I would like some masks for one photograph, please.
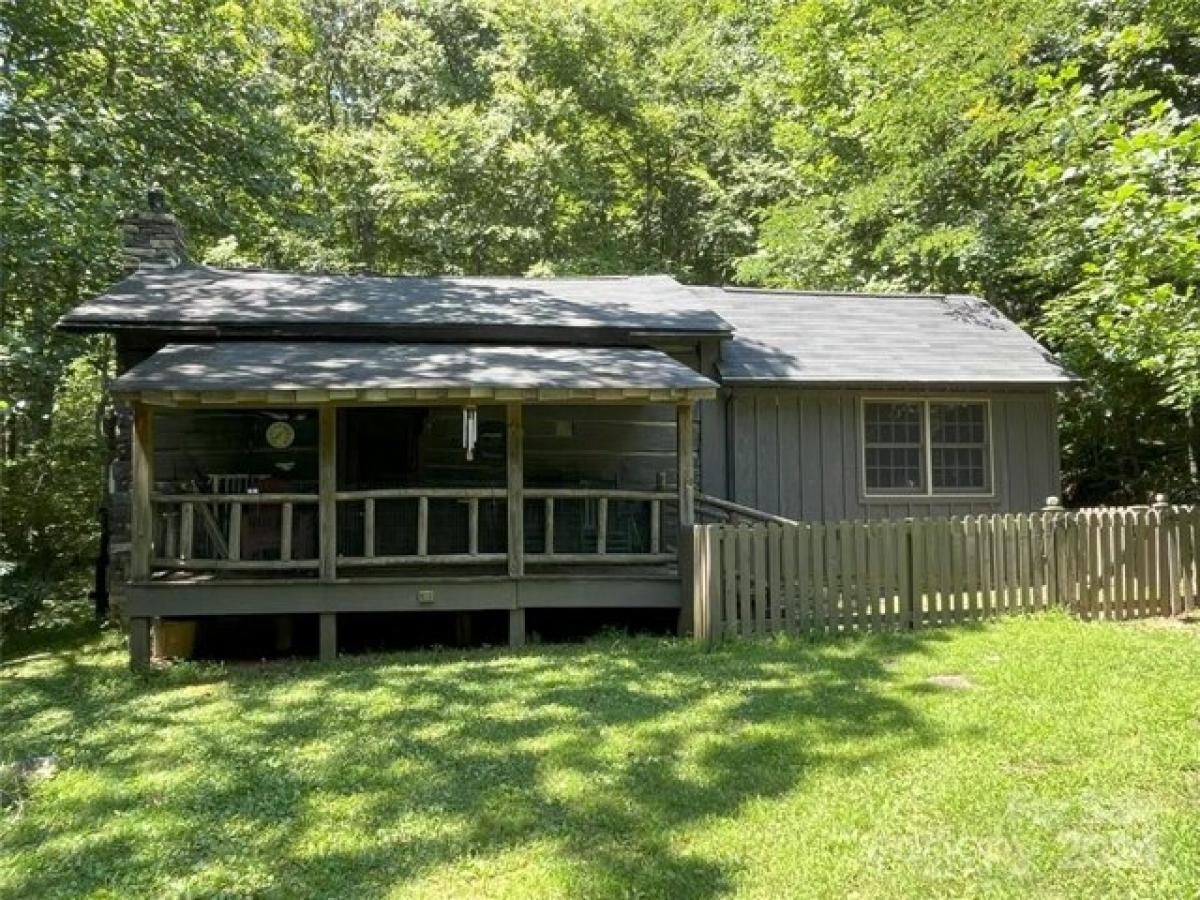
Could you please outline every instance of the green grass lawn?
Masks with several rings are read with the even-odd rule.
[[[353,658],[332,665],[190,666],[135,678],[116,637],[102,637],[0,664],[0,762],[9,764],[0,819],[0,896],[80,896],[717,897],[992,895],[996,896],[1196,896],[1200,889],[1200,627],[1084,624],[1054,616],[867,639],[730,644],[711,653],[676,641],[618,640],[574,647]],[[53,771],[16,778],[11,763],[54,755]]]

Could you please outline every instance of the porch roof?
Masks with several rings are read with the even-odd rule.
[[[515,400],[557,402],[575,400],[595,402],[699,400],[715,396],[717,384],[660,351],[646,349],[479,345],[247,341],[168,345],[114,381],[113,394],[153,403],[288,404],[339,400],[372,402],[438,400]]]

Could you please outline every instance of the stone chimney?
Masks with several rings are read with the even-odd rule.
[[[161,187],[155,182],[147,192],[147,209],[125,215],[121,222],[124,235],[124,252],[123,259],[127,274],[142,269],[165,269],[178,267],[187,263],[186,235],[182,224],[168,211],[164,193]]]

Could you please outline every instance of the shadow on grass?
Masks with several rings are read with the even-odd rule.
[[[5,636],[0,641],[0,669],[13,667],[36,655],[40,655],[82,651],[100,635],[103,627],[95,618],[60,627],[36,632]]]
[[[63,651],[41,668],[0,681],[0,714],[24,723],[0,738],[0,761],[53,752],[86,781],[80,790],[52,790],[0,831],[0,851],[23,859],[0,890],[26,896],[113,890],[154,893],[184,877],[192,890],[309,895],[376,893],[420,878],[525,853],[524,863],[552,868],[556,891],[604,896],[713,896],[728,890],[734,875],[718,859],[696,856],[676,837],[715,818],[733,816],[746,802],[785,795],[824,769],[851,769],[940,739],[889,687],[891,662],[945,636],[933,632],[850,641],[735,643],[708,653],[689,644],[636,641],[526,651],[358,658],[331,665],[274,665],[223,670],[199,668],[139,678],[126,675],[115,650],[98,666],[88,645]]]

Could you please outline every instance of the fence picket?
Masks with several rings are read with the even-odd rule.
[[[1154,506],[1154,537],[1157,543],[1158,553],[1158,576],[1157,580],[1158,592],[1158,611],[1161,616],[1168,616],[1175,611],[1175,592],[1171,588],[1171,545],[1169,523],[1170,513],[1169,508],[1161,508],[1157,502]]]
[[[780,579],[778,603],[781,619],[777,626],[777,630],[795,633],[797,630],[795,626],[796,612],[793,598],[796,584],[796,547],[795,532],[798,526],[780,526],[779,546],[780,558]]]
[[[970,623],[979,618],[979,597],[977,590],[979,583],[979,546],[974,538],[974,516],[963,516],[962,521],[962,618]]]
[[[976,528],[980,554],[980,580],[981,586],[980,609],[980,618],[986,618],[992,614],[994,581],[993,540],[993,530],[994,516],[979,516]]]
[[[928,542],[927,532],[928,519],[915,518],[911,521],[914,579],[913,627],[918,628],[932,623],[930,616],[930,603],[927,588],[929,577]]]
[[[739,575],[738,582],[738,634],[752,634],[754,623],[752,601],[753,555],[753,534],[751,526],[738,526],[738,556],[737,570]]]
[[[1179,573],[1183,612],[1191,610],[1196,591],[1195,568],[1195,548],[1192,519],[1182,511],[1176,514],[1176,525],[1179,541]]]
[[[853,542],[850,522],[844,521],[839,524],[837,531],[837,563],[839,575],[839,588],[836,595],[836,605],[834,609],[834,631],[846,631],[851,625],[849,611],[851,606],[852,588],[854,575],[853,568]]]
[[[943,529],[944,547],[946,558],[947,590],[944,594],[946,613],[949,622],[961,621],[961,599],[960,594],[963,577],[958,531],[960,519],[955,516],[944,523]]]
[[[767,558],[769,573],[768,598],[769,602],[768,613],[769,630],[774,633],[783,630],[783,615],[782,526],[777,523],[769,523],[767,530]]]
[[[928,623],[935,626],[943,624],[941,612],[941,596],[939,586],[944,580],[942,576],[941,555],[939,551],[940,530],[938,520],[926,519],[924,523],[925,527],[925,562],[926,566],[925,593],[925,613]]]
[[[912,622],[913,597],[912,584],[911,519],[897,523],[896,536],[896,585],[897,589],[896,604],[896,626],[899,630],[913,627]]]
[[[886,520],[880,523],[880,542],[882,546],[882,552],[880,556],[880,572],[878,584],[879,592],[878,603],[880,627],[885,630],[894,629],[896,622],[894,606],[897,591],[896,566],[897,556],[896,539],[897,523]]]
[[[1131,615],[1136,617],[1139,613],[1136,594],[1136,570],[1135,566],[1137,542],[1136,513],[1123,509],[1120,514],[1121,546],[1121,572],[1122,582],[1121,591],[1123,602]]]
[[[1151,530],[1148,511],[1139,510],[1136,514],[1137,532],[1135,563],[1137,587],[1135,607],[1140,615],[1147,615],[1149,610],[1154,608],[1151,601],[1153,594],[1149,575],[1151,562],[1153,558]]]
[[[869,627],[876,632],[880,629],[881,622],[882,582],[882,559],[886,546],[884,522],[869,522],[865,530],[865,536],[867,563],[866,598],[868,603]]]
[[[769,588],[767,580],[766,563],[766,541],[767,529],[763,527],[755,527],[751,529],[753,545],[753,595],[754,623],[755,633],[762,635],[767,633],[767,596]]]
[[[870,583],[867,554],[867,533],[869,526],[866,522],[853,522],[852,526],[855,564],[854,588],[853,592],[854,604],[854,628],[858,631],[865,631],[868,623]]]
[[[737,602],[737,568],[736,559],[738,530],[731,528],[721,528],[721,563],[723,614],[722,635],[730,636],[737,633],[739,614]]]
[[[798,634],[808,631],[810,627],[811,604],[805,604],[810,593],[808,525],[802,523],[790,529],[786,535],[791,544],[794,563],[794,580],[790,582],[789,597],[789,613],[791,617],[789,631]]]
[[[1028,514],[1021,513],[1014,519],[1014,538],[1016,546],[1015,560],[1017,568],[1016,577],[1017,604],[1021,613],[1029,614],[1032,603],[1032,558],[1030,541],[1031,533]]]
[[[1011,516],[1005,516],[1005,550],[1008,609],[1009,614],[1021,612],[1021,597],[1019,543],[1018,537],[1019,525],[1017,520]]]
[[[994,580],[993,614],[999,615],[1007,612],[1006,596],[1007,584],[1006,571],[1005,538],[1006,534],[1005,517],[997,516],[992,519],[992,533],[991,537],[993,576]]]
[[[827,527],[823,524],[814,524],[810,536],[810,560],[813,582],[813,589],[811,598],[813,627],[815,633],[822,634],[826,632],[828,620],[827,616],[829,583],[826,556]]]
[[[1124,590],[1124,536],[1123,517],[1120,509],[1109,510],[1108,517],[1108,600],[1113,610],[1125,617],[1129,617],[1128,604]]]
[[[1030,514],[1029,520],[1030,536],[1030,573],[1032,594],[1031,601],[1031,611],[1042,611],[1045,607],[1044,579],[1045,569],[1044,526],[1044,518],[1041,513]]]

